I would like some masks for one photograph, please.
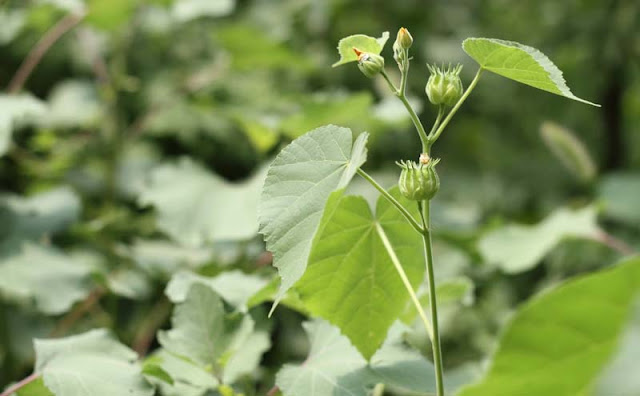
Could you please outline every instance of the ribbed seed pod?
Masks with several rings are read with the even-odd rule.
[[[439,159],[431,159],[426,164],[420,163],[419,164],[412,161],[401,161],[397,163],[402,169],[398,184],[401,194],[408,199],[416,201],[429,200],[433,198],[439,189],[440,184],[438,176],[434,166],[439,162]]]

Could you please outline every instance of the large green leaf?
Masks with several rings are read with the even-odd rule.
[[[590,238],[596,238],[600,230],[596,223],[596,212],[594,206],[589,206],[582,209],[574,210],[562,208],[554,212],[541,222],[533,226],[517,225],[508,225],[491,231],[480,240],[478,246],[480,252],[487,262],[496,265],[505,272],[512,273],[522,272],[530,269],[540,262],[545,255],[562,240],[567,237]]]
[[[186,158],[175,164],[166,164],[157,168],[152,172],[149,183],[140,194],[139,201],[142,205],[153,205],[158,212],[158,226],[175,240],[189,246],[199,246],[211,240],[226,240],[247,239],[255,235],[258,229],[257,212],[259,192],[265,178],[265,169],[261,169],[247,181],[240,183],[229,183]]]
[[[328,125],[314,130],[295,140],[282,150],[270,166],[261,197],[259,208],[260,232],[264,235],[268,250],[274,254],[274,264],[278,269],[282,280],[277,301],[300,279],[305,272],[313,238],[317,230],[326,201],[331,193],[346,186],[359,168],[366,160],[366,143],[368,134],[362,133],[352,145],[352,130],[332,125]]]
[[[369,364],[337,329],[321,319],[303,324],[311,342],[311,348],[308,358],[300,365],[287,364],[277,373],[276,382],[285,396],[366,396],[374,385],[381,382],[406,391],[421,392],[432,392],[435,387],[435,379],[433,375],[433,366],[416,351],[406,349],[400,342],[401,327],[392,331],[385,345],[374,355]]]
[[[339,327],[366,359],[370,358],[385,340],[388,329],[401,313],[409,297],[382,239],[388,238],[414,289],[423,279],[424,269],[421,238],[397,210],[384,197],[380,197],[374,215],[365,199],[358,196],[343,196],[341,191],[336,191],[330,197],[313,244],[306,273],[295,287],[310,312],[327,320]],[[416,208],[415,202],[411,202],[401,197],[397,189],[393,189],[392,194],[407,207]],[[414,216],[419,215],[414,208]]]
[[[45,385],[55,396],[111,396],[115,395],[150,396],[154,394],[154,388],[145,381],[141,373],[141,369],[134,363],[137,358],[136,353],[118,342],[109,335],[106,330],[93,330],[86,333],[61,339],[45,340],[35,340],[36,360],[35,371],[41,374]]]
[[[463,43],[463,49],[470,56],[484,69],[521,83],[584,103],[599,107],[599,105],[577,97],[571,92],[564,79],[561,71],[541,52],[536,49],[516,42],[485,38],[468,38]]]
[[[488,372],[481,382],[462,391],[458,396],[509,395],[546,395],[569,396],[588,394],[594,385],[594,381],[615,350],[620,334],[624,328],[632,305],[640,293],[640,257],[634,257],[605,270],[569,281],[561,286],[537,296],[521,307],[505,330]]]
[[[93,269],[90,265],[49,247],[44,247],[30,243],[24,243],[17,252],[4,256],[0,262],[0,295],[11,300],[21,302],[33,302],[37,310],[46,314],[54,315],[63,313],[70,309],[74,303],[83,299],[88,295],[94,286],[91,277]]]
[[[376,38],[361,34],[351,35],[340,40],[337,48],[341,59],[332,65],[334,67],[347,63],[357,61],[357,56],[352,48],[357,48],[362,51],[371,53],[380,54],[385,44],[389,37],[389,32],[384,32],[380,38]]]

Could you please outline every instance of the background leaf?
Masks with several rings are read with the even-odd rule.
[[[158,213],[158,226],[175,240],[185,245],[195,247],[214,240],[224,240],[247,239],[255,235],[258,229],[257,210],[260,189],[264,181],[266,169],[261,169],[249,179],[241,183],[230,183],[209,172],[189,159],[184,158],[176,164],[165,164],[153,170],[149,182],[138,199],[141,205],[153,205]]]
[[[274,264],[278,269],[282,280],[278,300],[298,281],[305,271],[313,237],[317,230],[325,204],[331,192],[346,186],[359,168],[366,160],[366,143],[368,135],[363,132],[352,145],[352,134],[350,129],[329,125],[314,130],[295,140],[282,150],[270,166],[260,200],[259,213],[260,231],[264,236],[268,250],[274,254]]]
[[[91,276],[93,268],[80,260],[75,259],[52,248],[44,247],[29,243],[24,243],[16,253],[4,256],[0,264],[0,292],[5,298],[20,302],[33,302],[36,308],[41,312],[51,315],[60,314],[69,310],[74,303],[83,299],[89,294],[93,287]]]
[[[614,351],[638,292],[640,284],[640,258],[634,257],[619,263],[611,268],[572,280],[554,289],[536,296],[518,310],[503,334],[489,370],[481,382],[462,391],[458,396],[504,395],[533,394],[537,395],[550,394],[561,396],[588,394],[597,375],[608,361]]]
[[[484,69],[521,83],[584,103],[600,107],[596,104],[579,98],[571,92],[564,79],[561,71],[541,52],[536,49],[516,42],[485,38],[469,38],[463,41],[463,49],[470,56]]]
[[[535,266],[547,253],[563,239],[567,237],[595,238],[599,232],[599,228],[596,222],[596,211],[592,205],[578,210],[558,209],[538,224],[533,226],[515,225],[508,225],[492,231],[481,238],[478,244],[479,251],[487,262],[496,266],[507,273],[516,273],[528,270]]]
[[[302,365],[286,365],[277,373],[276,382],[286,396],[306,395],[311,396],[366,396],[374,385],[380,382],[392,385],[403,390],[423,393],[435,390],[435,378],[431,375],[433,368],[431,364],[419,354],[402,346],[399,340],[401,327],[394,329],[384,346],[373,356],[369,365],[337,328],[322,320],[302,324],[311,341],[311,349],[307,358]]]
[[[61,339],[45,340],[35,340],[36,359],[36,371],[42,374],[44,385],[56,395],[75,396],[85,396],[89,394],[93,396],[110,396],[117,395],[150,396],[154,394],[154,388],[144,380],[140,368],[134,362],[138,356],[133,351],[116,341],[104,330],[93,330],[86,333]]]
[[[46,107],[43,102],[29,94],[9,95],[0,93],[0,156],[4,155],[8,151],[11,141],[11,135],[14,128],[32,117],[36,117],[46,112]]]

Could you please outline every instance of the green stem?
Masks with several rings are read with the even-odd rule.
[[[450,121],[461,106],[468,97],[473,90],[477,84],[484,69],[480,67],[471,83],[458,101],[451,110],[435,132],[430,138],[428,144],[429,149],[433,144],[439,137]]]
[[[413,217],[407,209],[399,202],[387,191],[381,186],[369,175],[364,171],[358,168],[357,173],[371,184],[392,204],[396,207],[407,220],[416,231],[422,234],[424,232],[423,229],[417,221]]]
[[[440,124],[445,109],[443,105],[438,106],[438,111],[436,119],[432,127],[428,136],[430,142],[432,141],[434,133]]]
[[[411,298],[412,301],[419,315],[430,338],[433,339],[434,333],[431,325],[413,288],[387,236],[382,227],[379,223],[376,223],[376,229],[390,258],[404,285]]]
[[[402,77],[401,86],[401,90],[397,89],[388,76],[384,70],[382,70],[381,73],[391,88],[393,92],[401,101],[404,105],[409,114],[412,121],[415,127],[419,134],[422,145],[422,152],[427,152],[429,145],[429,141],[425,130],[419,118],[410,104],[405,95],[404,90],[406,86],[406,75],[404,72]]]
[[[439,332],[437,308],[437,303],[433,262],[433,257],[430,227],[430,205],[428,200],[418,203],[423,225],[424,232],[422,233],[424,250],[424,254],[427,272],[432,330],[432,346],[435,371],[437,396],[444,396],[443,367]]]

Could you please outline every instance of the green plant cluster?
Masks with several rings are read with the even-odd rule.
[[[373,7],[354,0],[323,2],[308,0],[0,0],[0,283],[0,396],[208,396],[559,395],[640,395],[637,371],[640,319],[640,210],[640,140],[630,132],[640,119],[637,23],[640,9],[636,2],[525,2],[507,9],[503,1],[490,0],[473,5],[431,4],[427,14],[419,2],[382,2]],[[379,31],[400,27],[396,35]]]

